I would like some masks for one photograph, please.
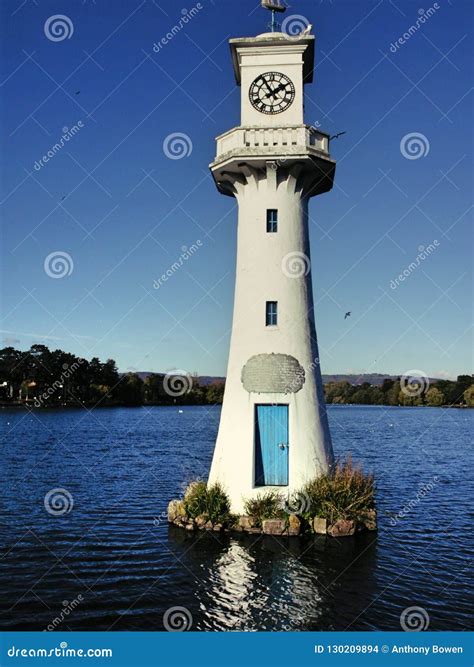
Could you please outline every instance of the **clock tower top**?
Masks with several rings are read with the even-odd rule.
[[[309,34],[309,26],[305,32],[295,36],[280,32],[265,33],[252,38],[236,38],[229,40],[236,82],[241,89],[241,117],[239,125],[218,136],[216,157],[210,167],[219,192],[235,197],[242,180],[253,174],[269,173],[282,178],[294,168],[299,170],[298,184],[310,197],[330,190],[333,183],[335,164],[329,153],[329,135],[304,122],[304,85],[313,80],[315,37]]]
[[[269,32],[250,38],[236,38],[230,40],[230,45],[236,81],[241,88],[241,126],[275,127],[285,125],[302,125],[304,112],[303,86],[313,80],[314,54],[314,36],[306,34],[294,37],[278,32]]]

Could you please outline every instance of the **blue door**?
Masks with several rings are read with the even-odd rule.
[[[255,406],[255,486],[284,486],[288,485],[288,405],[259,404]]]

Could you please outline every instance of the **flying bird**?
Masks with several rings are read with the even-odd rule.
[[[351,316],[351,311],[349,311],[345,313],[344,319],[345,319],[350,316]]]
[[[343,132],[338,133],[329,137],[330,140],[335,139],[347,133],[345,132],[347,131],[343,131]]]
[[[79,90],[75,92],[75,95],[79,95],[80,94],[80,90]]]

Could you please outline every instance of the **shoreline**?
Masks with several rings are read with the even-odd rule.
[[[103,405],[85,404],[81,405],[75,404],[69,404],[65,405],[61,404],[39,407],[22,403],[0,403],[0,409],[23,409],[29,411],[47,411],[61,409],[74,409],[85,408],[89,409],[136,408],[159,407],[179,408],[186,407],[214,407],[221,406],[223,403],[178,403],[174,404],[164,403],[124,404]],[[449,404],[436,406],[424,405],[392,405],[380,404],[350,403],[346,404],[336,403],[326,403],[326,407],[344,408],[355,407],[388,408],[399,408],[418,409],[435,408],[458,409],[473,409],[474,406]]]

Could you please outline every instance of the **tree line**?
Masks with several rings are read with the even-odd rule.
[[[21,351],[11,347],[0,349],[0,404],[23,404],[39,407],[66,405],[101,406],[122,405],[144,405],[217,404],[223,402],[224,382],[201,384],[196,376],[181,372],[149,374],[144,380],[136,373],[119,374],[115,360],[111,359],[101,362],[96,356],[89,361],[61,350],[50,350],[47,346],[36,344],[27,351]],[[459,375],[456,381],[438,380],[430,383],[425,379],[407,384],[401,379],[385,379],[379,387],[365,382],[359,385],[353,385],[346,381],[326,383],[324,387],[325,399],[328,404],[345,404],[427,406],[463,406],[474,407],[474,390],[473,377],[469,375]]]
[[[196,376],[179,372],[167,374],[160,373],[148,375],[144,380],[136,373],[119,374],[116,363],[112,358],[102,363],[97,357],[88,360],[60,350],[50,350],[47,346],[36,344],[27,351],[19,351],[12,347],[6,347],[0,350],[0,402],[4,404],[23,404],[39,407],[66,405],[100,406],[123,405],[131,406],[144,405],[209,404],[222,403],[223,383],[200,384]]]
[[[474,407],[474,390],[473,377],[469,375],[459,375],[456,381],[444,380],[437,380],[431,383],[424,377],[406,384],[402,378],[394,379],[384,379],[382,385],[375,386],[365,382],[359,385],[353,385],[346,381],[330,382],[324,386],[326,404],[353,404],[401,406],[461,406]]]

